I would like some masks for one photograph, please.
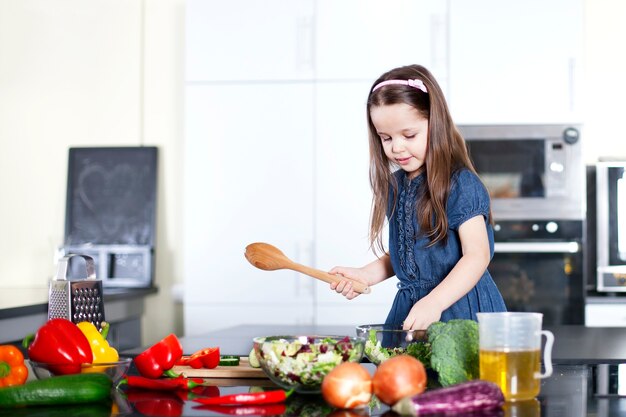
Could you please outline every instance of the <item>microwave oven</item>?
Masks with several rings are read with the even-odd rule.
[[[465,125],[458,127],[466,142],[471,159],[478,174],[488,190],[491,198],[494,220],[583,220],[585,215],[586,198],[585,183],[586,172],[582,157],[580,125]]]
[[[597,290],[601,292],[626,292],[626,161],[608,161],[606,162],[598,162],[595,167],[596,173],[596,224]]]

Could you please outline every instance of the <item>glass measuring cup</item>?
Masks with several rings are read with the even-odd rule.
[[[552,374],[552,365],[551,356],[554,337],[550,331],[542,329],[542,313],[537,313],[506,312],[504,313],[477,313],[479,328],[479,357],[480,379],[491,381],[500,386],[507,401],[522,401],[534,398],[540,393],[540,379],[548,377]],[[543,355],[545,371],[541,374],[541,338],[543,334],[546,338],[546,342]]]

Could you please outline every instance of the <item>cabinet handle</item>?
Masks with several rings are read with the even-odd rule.
[[[296,56],[297,56],[296,69],[301,71],[312,70],[314,67],[314,38],[313,34],[314,26],[313,16],[302,16],[297,18],[296,39],[296,49],[297,47]]]
[[[569,109],[572,113],[575,109],[575,93],[576,95],[575,87],[576,59],[572,57],[568,61],[568,81],[569,83],[568,87],[569,93]]]

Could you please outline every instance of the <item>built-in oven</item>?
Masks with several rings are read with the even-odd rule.
[[[490,194],[494,224],[495,254],[488,268],[499,288],[510,311],[532,311],[544,313],[544,324],[584,324],[586,271],[584,265],[586,186],[586,173],[582,158],[580,125],[472,125],[459,127],[477,172]]]
[[[521,220],[507,220],[494,223],[494,238],[495,242],[494,255],[489,266],[489,271],[501,292],[509,311],[526,311],[543,313],[544,325],[568,324],[584,324],[585,298],[583,243],[583,220],[553,220],[549,221]]]

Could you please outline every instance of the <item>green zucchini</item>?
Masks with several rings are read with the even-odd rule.
[[[90,373],[86,374],[79,374],[55,376],[46,379],[30,381],[23,385],[0,388],[0,408],[7,407],[38,405],[56,405],[89,403],[110,400],[112,382],[107,375],[99,373]]]

